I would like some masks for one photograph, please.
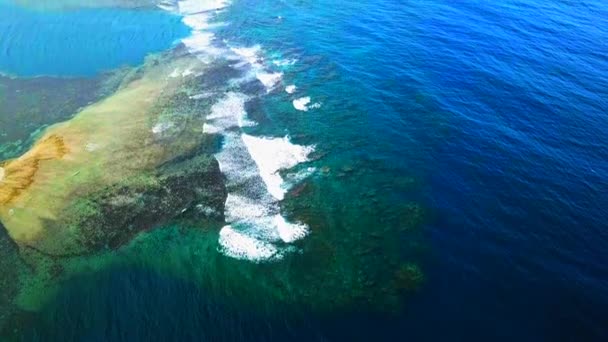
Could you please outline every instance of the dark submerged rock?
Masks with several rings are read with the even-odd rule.
[[[80,243],[90,251],[112,248],[117,248],[131,240],[137,234],[176,219],[217,222],[223,222],[224,203],[227,196],[223,176],[215,159],[207,155],[200,155],[185,159],[181,158],[177,161],[166,164],[153,173],[135,176],[113,186],[95,192],[84,198],[76,199],[66,212],[66,218],[56,224],[72,226],[79,231]]]
[[[24,266],[22,261],[19,256],[19,248],[9,236],[4,226],[0,222],[0,271],[2,275],[0,277],[0,337],[3,331],[7,328],[7,320],[13,315],[16,310],[14,303],[14,299],[18,292],[19,278],[19,273]]]

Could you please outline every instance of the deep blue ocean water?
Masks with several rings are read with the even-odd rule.
[[[232,26],[245,41],[303,54],[318,64],[294,75],[297,84],[310,84],[310,91],[358,112],[359,121],[351,127],[352,133],[370,136],[369,144],[354,152],[390,165],[379,177],[396,177],[401,173],[414,173],[424,180],[421,192],[433,214],[427,230],[432,252],[428,264],[429,280],[393,331],[393,338],[420,340],[583,340],[608,339],[608,146],[608,7],[603,1],[551,2],[532,0],[486,1],[389,1],[300,2],[260,3],[240,0],[230,11],[238,24]],[[326,136],[343,134],[346,124],[337,120],[328,124]],[[390,338],[390,334],[368,322],[372,335]],[[240,25],[255,28],[238,32]]]
[[[67,11],[49,11],[35,10],[19,7],[2,0],[0,4],[0,73],[28,77],[44,75],[70,77],[82,76],[89,77],[101,72],[124,66],[134,66],[143,62],[145,56],[149,53],[165,50],[189,33],[189,28],[181,23],[180,17],[161,10],[149,11],[104,8],[100,9],[75,9]]]
[[[429,249],[423,264],[428,279],[399,316],[340,312],[324,317],[303,316],[296,321],[239,311],[237,303],[212,301],[202,291],[187,284],[155,274],[122,270],[85,279],[76,288],[66,292],[49,311],[56,314],[40,327],[63,340],[77,338],[89,341],[112,339],[135,340],[165,339],[178,335],[181,339],[268,340],[332,340],[579,341],[608,340],[608,124],[608,5],[598,0],[570,1],[508,0],[499,2],[473,0],[381,1],[278,1],[236,0],[219,18],[227,24],[216,35],[241,46],[260,44],[270,55],[299,61],[285,70],[284,82],[298,84],[299,91],[322,103],[321,110],[304,114],[284,110],[285,94],[270,95],[262,105],[274,124],[294,134],[306,134],[320,147],[332,152],[328,158],[334,162],[371,161],[376,184],[388,199],[413,198],[423,203],[431,213],[424,227]],[[415,189],[406,191],[389,185],[405,173],[419,181]],[[128,309],[116,310],[129,300]],[[115,295],[127,291],[133,296]],[[141,298],[155,298],[153,304]]]

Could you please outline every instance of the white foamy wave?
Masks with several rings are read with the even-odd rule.
[[[311,100],[311,98],[309,97],[303,97],[293,100],[293,102],[292,102],[295,109],[302,111],[308,111],[308,105],[310,104]]]
[[[311,98],[309,97],[302,97],[297,99],[293,100],[292,105],[293,103],[294,108],[300,111],[307,111],[311,109],[317,109],[321,107],[321,103],[315,103],[311,104]]]
[[[177,68],[175,68],[169,75],[168,77],[173,78],[175,78],[179,76],[180,74],[179,69]]]
[[[294,173],[290,173],[285,176],[286,177],[286,181],[288,186],[294,185],[299,183],[305,179],[313,175],[317,170],[315,167],[309,167]]]
[[[266,87],[267,91],[271,91],[281,80],[283,75],[283,73],[273,73],[261,72],[257,72],[256,74],[256,78]]]
[[[262,138],[249,135],[243,133],[242,138],[251,156],[257,165],[261,176],[265,183],[268,191],[271,194],[278,200],[282,200],[286,191],[283,180],[278,171],[291,168],[302,162],[308,161],[308,155],[314,151],[314,147],[297,145],[291,143],[287,137],[283,138]]]
[[[273,60],[273,64],[279,67],[283,67],[290,66],[294,65],[297,61],[296,59],[280,59],[278,60]]]
[[[223,132],[223,129],[214,125],[209,123],[205,123],[203,127],[203,131],[207,134],[215,134]]]
[[[294,250],[293,246],[289,246],[283,245],[293,243],[307,236],[309,232],[307,225],[290,223],[282,216],[278,214],[273,216],[264,217],[257,219],[250,219],[239,221],[223,227],[220,232],[220,252],[230,257],[258,262],[276,260],[283,258],[284,254]]]
[[[182,43],[185,45],[189,52],[195,54],[203,52],[210,52],[212,40],[214,39],[214,34],[209,32],[201,31],[193,31],[191,36],[182,39]]]
[[[292,243],[303,238],[308,235],[309,231],[308,226],[301,224],[296,224],[287,222],[283,216],[279,215],[275,215],[273,219],[279,235],[282,241],[286,243]]]
[[[198,14],[187,15],[183,17],[182,22],[193,29],[198,31],[202,30],[209,29],[210,26],[209,21],[211,16],[207,13],[196,13]]]
[[[291,223],[282,216],[277,201],[283,198],[289,185],[280,177],[279,170],[292,168],[300,163],[308,160],[308,155],[315,148],[292,144],[288,138],[260,138],[243,133],[241,129],[251,123],[247,118],[245,107],[247,98],[244,94],[229,92],[212,107],[203,131],[207,133],[218,133],[223,135],[223,149],[215,155],[221,170],[225,176],[228,194],[225,206],[225,219],[228,224],[220,234],[220,252],[227,256],[257,262],[278,260],[288,253],[297,250],[293,245],[288,245],[308,235],[308,226],[301,223]]]
[[[211,11],[225,8],[229,3],[229,1],[221,0],[191,0],[177,1],[165,0],[158,7],[176,13],[183,16],[182,22],[193,29],[191,35],[183,39],[182,42],[186,47],[189,52],[195,55],[204,63],[209,63],[219,56],[225,53],[224,49],[220,49],[213,46],[215,35],[210,30],[223,24],[221,23],[215,23],[211,24],[210,22],[213,17]]]
[[[240,128],[256,124],[247,119],[244,105],[247,98],[244,94],[231,92],[212,106],[211,112],[207,117],[208,122],[204,124],[203,129],[205,133],[223,134],[223,143],[222,150],[215,155],[220,167],[220,169],[227,179],[227,185],[231,185],[235,186],[242,184],[251,183],[251,179],[255,177],[259,177],[255,164],[251,158],[240,136]]]
[[[222,22],[211,22],[213,15],[207,11],[202,13],[198,13],[194,14],[186,15],[181,19],[183,23],[191,28],[196,31],[210,30],[218,28],[226,24]]]
[[[294,85],[288,85],[285,89],[285,91],[289,94],[294,94],[297,89],[298,88]]]
[[[257,262],[279,260],[286,254],[298,249],[292,243],[308,235],[308,227],[301,223],[291,223],[281,215],[278,200],[282,199],[292,180],[285,182],[279,174],[280,170],[291,168],[306,160],[313,148],[291,144],[288,138],[259,138],[244,134],[241,129],[257,124],[248,119],[245,107],[248,96],[237,92],[229,92],[212,106],[203,128],[204,133],[222,134],[222,148],[215,156],[225,177],[228,192],[224,214],[227,224],[220,230],[218,251],[229,257]],[[203,62],[210,63],[221,58],[233,62],[232,67],[242,69],[245,76],[229,81],[229,87],[244,81],[258,80],[269,92],[282,82],[283,73],[274,71],[262,55],[262,48],[258,45],[250,47],[230,47],[227,42],[218,42],[212,31],[218,24],[212,23],[213,11],[226,7],[229,1],[217,0],[188,0],[180,1],[164,0],[158,7],[183,15],[183,23],[192,29],[192,34],[181,41],[187,50]],[[170,77],[186,77],[195,72],[188,69],[175,69]],[[277,67],[292,65],[296,60],[276,60],[272,63]],[[157,134],[161,134],[170,127],[158,125],[151,129]],[[190,96],[193,100],[207,98],[215,94],[203,93]]]
[[[290,223],[281,214],[277,214],[268,216],[256,218],[248,218],[231,224],[243,234],[260,241],[273,244],[279,250],[283,250],[286,244],[293,243],[307,236],[309,231],[308,226],[297,223]]]
[[[220,231],[219,236],[220,252],[227,256],[238,259],[247,260],[257,262],[283,258],[282,257],[277,248],[271,243],[258,240],[233,229],[231,225],[226,225]]]
[[[182,77],[186,77],[190,75],[193,75],[194,73],[195,72],[191,69],[189,68],[185,70],[184,70],[181,75]]]
[[[257,199],[253,199],[240,194],[229,193],[225,206],[225,215],[226,221],[238,228],[241,233],[254,238],[258,240],[270,243],[282,242],[287,243],[292,243],[304,237],[308,234],[308,226],[298,223],[289,223],[283,216],[278,213],[279,209],[274,202]]]
[[[234,126],[245,127],[255,125],[255,123],[247,119],[247,115],[245,109],[245,103],[247,100],[247,95],[240,93],[231,92],[226,94],[227,95],[211,107],[211,113],[207,116],[207,120],[211,121],[212,125],[220,129],[227,129]],[[207,131],[204,126],[204,131]]]
[[[252,65],[256,65],[260,62],[260,58],[258,55],[261,50],[261,45],[256,45],[251,47],[233,47],[229,49],[238,56],[239,56]]]
[[[283,72],[277,72],[269,71],[264,64],[264,59],[261,55],[262,49],[258,44],[250,47],[231,47],[230,49],[235,55],[231,57],[227,57],[242,61],[234,66],[241,68],[247,67],[251,70],[240,80],[234,80],[238,83],[241,81],[246,81],[254,77],[258,79],[264,86],[268,92],[272,91],[281,80],[283,76]]]
[[[177,2],[177,8],[180,14],[195,14],[208,11],[219,10],[225,8],[230,2],[226,0],[183,0]]]
[[[252,185],[256,185],[256,177],[259,177],[258,172],[241,139],[237,133],[221,131],[224,135],[222,150],[215,155],[218,161],[221,172],[227,177],[227,185],[231,187],[245,187],[239,194],[248,195],[248,197],[255,198],[259,200],[263,199],[263,184],[257,189],[255,188],[251,189]],[[249,193],[244,193],[245,189]]]
[[[229,193],[226,200],[225,207],[225,216],[227,221],[233,222],[245,219],[261,218],[267,216],[270,210],[262,204],[250,198],[236,194]]]
[[[310,109],[316,109],[321,108],[321,103],[317,102],[317,103],[312,104],[307,107]]]

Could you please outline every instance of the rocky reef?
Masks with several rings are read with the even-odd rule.
[[[68,207],[63,218],[53,223],[61,227],[73,227],[79,231],[81,243],[90,251],[97,251],[110,248],[115,249],[131,240],[136,234],[175,219],[190,220],[200,223],[205,221],[222,222],[226,192],[218,163],[212,156],[198,155],[187,159],[168,163],[153,172],[130,177],[119,183],[97,191],[83,198],[75,199]]]
[[[218,225],[222,224],[226,191],[218,163],[208,151],[210,140],[201,133],[208,102],[190,96],[203,82],[196,78],[170,77],[173,71],[180,68],[193,70],[203,75],[205,71],[199,60],[173,53],[150,57],[144,66],[120,74],[104,83],[113,93],[97,102],[84,107],[75,114],[63,114],[70,119],[48,127],[39,133],[36,140],[28,150],[17,157],[0,162],[0,271],[4,274],[0,279],[0,328],[20,310],[35,310],[49,297],[59,282],[78,272],[69,273],[64,267],[72,261],[83,262],[94,256],[118,249],[141,233],[171,221],[176,222]]]
[[[79,230],[60,225],[67,210],[74,214],[73,204],[76,200],[93,196],[103,189],[114,189],[136,178],[155,177],[158,168],[179,156],[187,155],[202,144],[203,102],[190,99],[185,93],[188,89],[185,79],[168,77],[174,68],[185,67],[201,70],[198,60],[185,57],[161,64],[163,56],[149,59],[139,73],[110,96],[84,108],[70,120],[47,127],[30,149],[19,157],[1,163],[3,177],[0,183],[0,218],[9,234],[18,245],[31,247],[48,254],[75,254],[88,252],[90,246],[83,246]],[[160,182],[169,182],[168,178],[156,178]]]
[[[218,252],[218,231],[224,224],[224,210],[227,194],[224,177],[213,154],[222,143],[221,137],[203,133],[203,124],[218,96],[228,91],[220,86],[231,76],[225,65],[209,66],[176,52],[171,58],[153,58],[121,84],[114,93],[100,101],[85,107],[68,120],[45,129],[27,152],[0,164],[0,251],[0,270],[8,276],[0,279],[0,308],[8,317],[16,307],[33,312],[40,310],[64,284],[80,274],[104,271],[118,265],[127,269],[133,265],[196,284],[212,296],[229,297],[244,306],[272,311],[282,306],[327,312],[336,309],[370,307],[385,311],[401,307],[404,293],[416,290],[425,278],[411,255],[404,255],[403,250],[416,250],[413,242],[424,217],[423,209],[405,199],[387,198],[379,189],[396,186],[395,179],[380,180],[370,171],[375,165],[344,164],[343,160],[331,161],[321,155],[307,166],[320,171],[295,185],[280,204],[281,215],[310,226],[310,236],[293,244],[291,252],[278,262],[258,263],[232,259]],[[345,182],[359,185],[347,192],[343,191]],[[403,186],[409,186],[411,180],[403,179]]]

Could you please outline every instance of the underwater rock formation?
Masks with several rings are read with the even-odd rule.
[[[92,251],[108,248],[116,248],[131,240],[134,235],[176,218],[189,219],[201,221],[207,220],[223,223],[224,203],[226,199],[226,191],[217,161],[210,156],[200,155],[187,160],[169,163],[151,174],[135,176],[117,184],[95,192],[84,198],[77,199],[66,209],[65,218],[53,223],[59,226],[74,227],[79,230],[82,244]]]

